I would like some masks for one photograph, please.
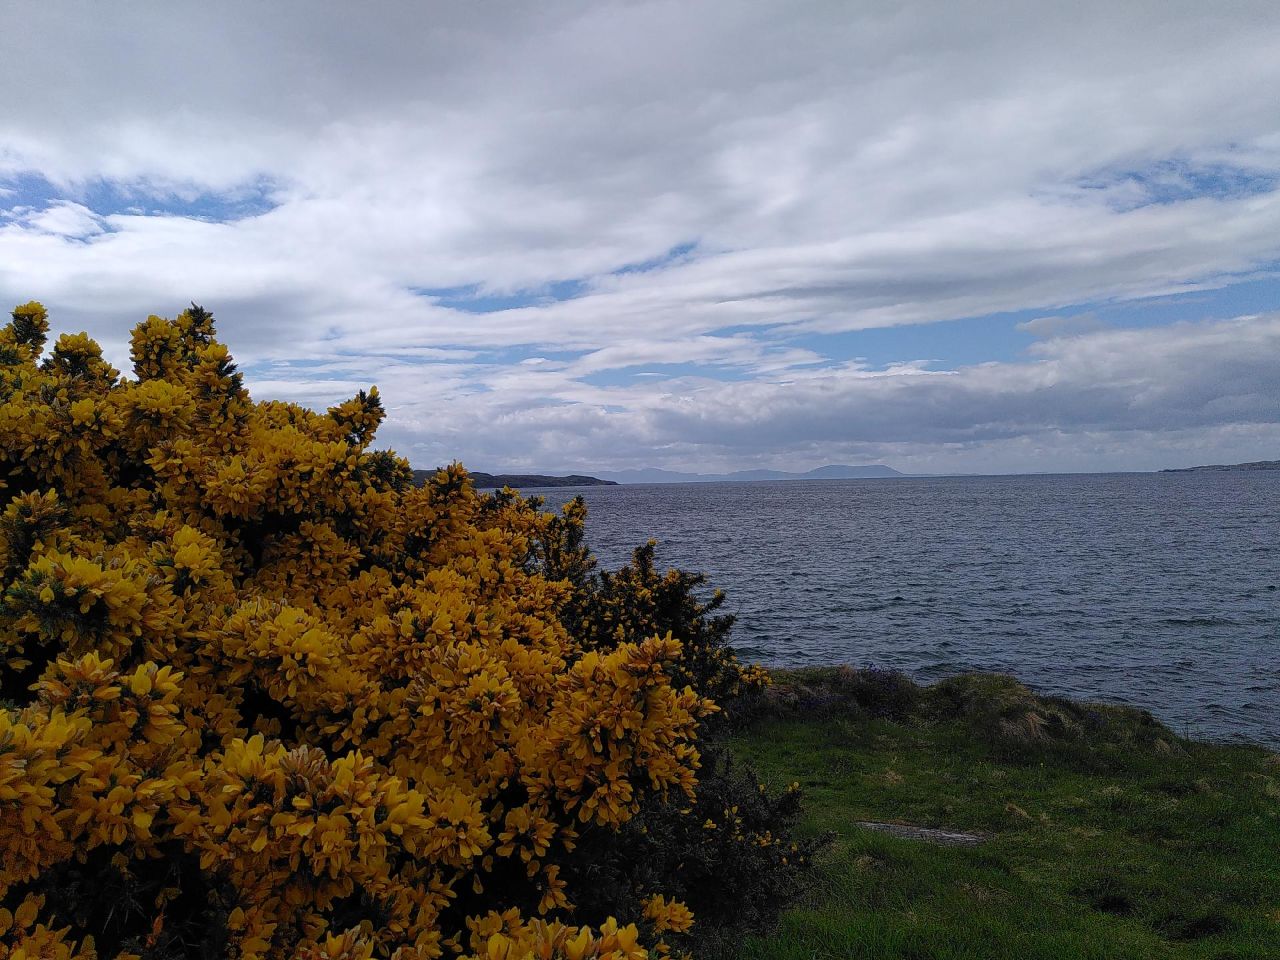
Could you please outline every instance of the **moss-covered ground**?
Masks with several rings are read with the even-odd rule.
[[[808,799],[803,832],[834,835],[821,857],[820,878],[804,901],[786,913],[777,933],[741,944],[738,955],[753,960],[860,958],[1057,960],[1143,958],[1280,958],[1280,757],[1261,747],[1185,743],[1141,712],[1038,698],[1009,679],[976,675],[922,688],[890,675],[841,669],[784,673],[749,725],[735,736],[731,750],[775,786],[799,781]],[[867,830],[856,821],[880,821],[977,832],[986,840],[972,847],[942,846]]]

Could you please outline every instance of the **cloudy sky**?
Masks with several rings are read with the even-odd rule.
[[[702,470],[879,462],[918,472],[1141,469],[1280,456],[1280,6],[1265,2],[880,3],[864,2],[413,2],[127,3],[6,0],[0,25],[0,302],[45,301],[59,330],[89,330],[124,370],[129,327],[150,313],[172,315],[193,299],[213,311],[256,396],[324,407],[376,382],[390,410],[381,438],[424,468],[458,458],[477,469],[605,470],[644,466]]]

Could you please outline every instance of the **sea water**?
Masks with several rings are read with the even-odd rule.
[[[701,571],[728,595],[727,610],[737,616],[732,643],[745,658],[771,665],[853,664],[898,669],[923,682],[971,670],[1009,672],[1041,692],[1142,706],[1181,733],[1209,739],[1248,739],[1280,745],[1280,472],[1192,473],[922,478],[828,481],[634,485],[541,491],[552,506],[580,493],[589,503],[588,539],[605,566],[616,566],[649,537],[659,540],[659,564]]]

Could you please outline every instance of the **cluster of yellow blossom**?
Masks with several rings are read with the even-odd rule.
[[[31,302],[0,330],[0,695],[0,957],[176,956],[197,943],[231,957],[448,957],[630,960],[669,953],[656,937],[690,929],[690,910],[653,889],[634,924],[574,925],[574,891],[565,878],[565,860],[585,831],[615,830],[655,795],[693,796],[699,764],[698,725],[716,706],[688,686],[674,684],[682,659],[681,639],[655,633],[605,647],[570,632],[573,585],[555,576],[565,525],[581,527],[580,515],[553,516],[514,496],[480,497],[459,466],[416,488],[406,462],[368,447],[384,412],[375,389],[320,414],[292,404],[251,402],[207,313],[195,306],[171,321],[151,316],[130,341],[135,379],[122,378],[86,335],[62,336],[45,356],[47,316]]]
[[[638,932],[635,925],[620,926],[612,919],[605,921],[596,933],[587,927],[574,927],[557,922],[538,919],[527,921],[520,917],[518,911],[509,910],[501,914],[491,912],[483,918],[468,921],[471,952],[465,960],[643,960],[651,954],[638,944]],[[665,944],[658,944],[655,955],[667,956]]]

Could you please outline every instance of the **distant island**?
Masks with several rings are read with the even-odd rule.
[[[1275,470],[1280,470],[1280,460],[1273,460],[1231,464],[1222,464],[1206,465],[1184,468],[1170,468],[1159,471],[1166,473],[1189,472],[1256,471]]]
[[[719,474],[688,473],[652,468],[646,468],[607,472],[602,472],[602,476],[623,484],[652,483],[727,482],[783,480],[877,479],[903,477],[902,473],[888,466],[877,465],[828,465],[803,472],[758,469]]]
[[[882,479],[908,476],[886,465],[872,465],[828,465],[803,472],[793,472],[763,469],[747,470],[721,474],[707,474],[672,471],[656,468],[643,468],[601,473],[600,477],[574,474],[561,476],[536,474],[489,473],[477,471],[467,471],[478,489],[494,489],[506,486],[518,489],[616,485],[625,484],[730,482],[853,479]],[[414,482],[421,486],[436,471],[414,470]]]
[[[493,474],[476,471],[468,471],[475,487],[483,489],[495,489],[506,487],[521,489],[612,485],[616,485],[615,481],[581,475],[553,476],[533,474]],[[436,472],[427,470],[414,470],[414,483],[421,486]]]

